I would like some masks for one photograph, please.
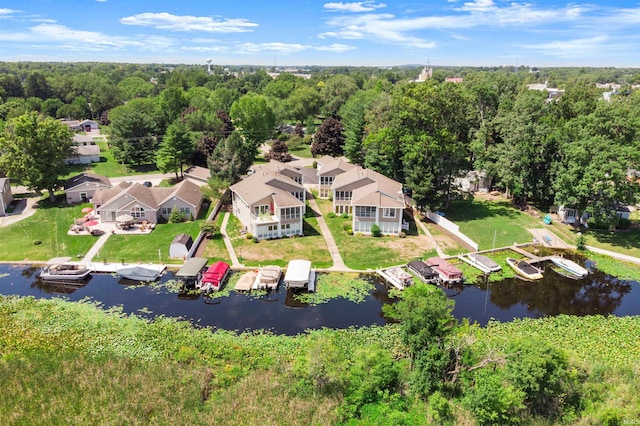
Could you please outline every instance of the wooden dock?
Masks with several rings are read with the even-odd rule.
[[[529,263],[536,263],[543,262],[548,260],[553,256],[550,256],[540,257],[534,254],[528,252],[516,246],[511,246],[510,249],[528,258]]]

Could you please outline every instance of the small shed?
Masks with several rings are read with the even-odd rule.
[[[169,257],[176,258],[186,258],[187,255],[193,244],[193,240],[191,236],[187,234],[178,234],[171,243],[169,251]]]

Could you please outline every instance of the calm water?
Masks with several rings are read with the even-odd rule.
[[[382,325],[387,322],[382,313],[382,305],[394,302],[389,299],[386,288],[376,277],[369,277],[375,284],[375,290],[360,304],[340,299],[316,306],[307,306],[292,298],[281,285],[278,292],[261,297],[236,293],[217,299],[208,299],[203,296],[172,293],[163,288],[125,285],[109,274],[94,274],[83,287],[53,285],[36,279],[38,268],[18,266],[0,265],[0,294],[30,296],[41,298],[61,297],[73,301],[89,298],[101,303],[105,307],[122,306],[123,311],[150,318],[159,315],[183,318],[197,325],[233,330],[269,329],[278,334],[294,335],[309,329],[325,327],[344,328],[351,326]],[[456,302],[454,314],[457,318],[468,318],[483,325],[492,318],[503,321],[524,317],[540,317],[559,314],[586,315],[593,314],[640,315],[640,282],[619,280],[595,270],[587,278],[578,281],[563,277],[547,268],[543,280],[532,282],[510,279],[495,283],[481,283],[444,290]],[[171,272],[161,277],[161,283],[174,278]]]

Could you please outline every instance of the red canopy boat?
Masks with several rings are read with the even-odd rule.
[[[230,266],[224,262],[218,261],[213,264],[208,268],[200,282],[198,287],[203,291],[207,292],[212,291],[219,291],[224,282],[228,276],[230,272]]]

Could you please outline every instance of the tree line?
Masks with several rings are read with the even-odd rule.
[[[637,202],[639,159],[640,94],[631,86],[640,80],[637,69],[554,68],[550,69],[438,67],[427,82],[413,82],[420,68],[314,68],[308,80],[290,73],[281,73],[274,78],[261,68],[224,69],[216,66],[209,75],[204,67],[116,64],[70,64],[0,63],[0,125],[10,140],[14,120],[32,111],[51,118],[94,119],[109,127],[111,147],[117,160],[133,165],[156,164],[161,171],[179,174],[191,163],[209,167],[219,184],[234,183],[250,167],[263,142],[277,140],[269,157],[288,161],[287,149],[310,143],[313,155],[346,155],[352,162],[376,170],[405,184],[419,208],[439,209],[460,195],[454,181],[470,170],[486,170],[496,186],[520,203],[534,202],[540,206],[565,205],[587,211],[602,221],[613,221],[616,204]],[[563,90],[562,96],[550,99],[548,91],[528,90],[527,84],[544,81]],[[623,86],[606,102],[595,83],[619,82]],[[464,77],[462,83],[446,82],[446,76]]]

